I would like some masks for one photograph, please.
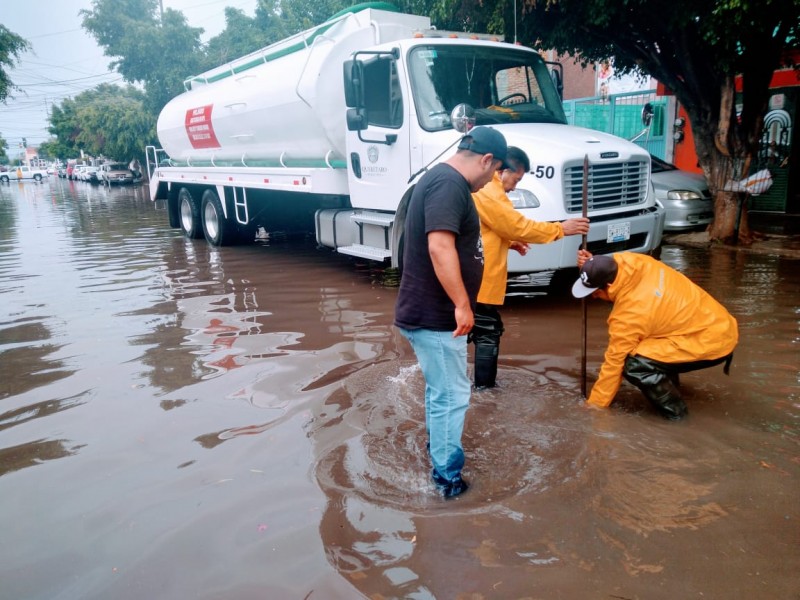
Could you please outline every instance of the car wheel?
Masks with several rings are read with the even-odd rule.
[[[34,180],[37,182],[41,182],[42,180],[42,176],[39,174],[35,174],[34,176]]]
[[[199,207],[189,191],[185,188],[181,188],[178,195],[179,204],[181,229],[186,237],[192,239],[199,239],[203,234]]]
[[[0,182],[7,183],[11,182],[10,181],[9,177],[7,175],[4,175],[0,176]]]

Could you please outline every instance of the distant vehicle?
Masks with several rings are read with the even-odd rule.
[[[710,223],[713,219],[713,205],[711,195],[705,178],[701,175],[683,170],[652,155],[652,182],[654,187],[656,199],[666,209],[666,217],[664,227],[664,231],[679,231],[696,228]]]
[[[99,172],[100,168],[95,166],[87,166],[82,170],[81,175],[82,180],[87,182],[96,184],[100,182],[99,176]]]
[[[101,165],[99,173],[99,178],[101,182],[107,185],[118,184],[128,184],[133,183],[134,179],[133,173],[126,164],[115,162]]]
[[[85,165],[73,165],[71,172],[68,169],[68,178],[72,180],[79,180],[81,179],[80,175],[82,170],[87,167]]]
[[[63,165],[59,166],[57,170],[57,174],[59,178],[66,178],[67,176],[67,171],[68,167]]]
[[[10,167],[7,172],[0,173],[0,182],[7,183],[11,181],[26,180],[31,180],[39,182],[48,177],[46,170],[24,166],[18,166],[16,167]]]

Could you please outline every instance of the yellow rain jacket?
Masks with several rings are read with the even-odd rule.
[[[481,233],[484,253],[484,273],[477,301],[484,304],[503,305],[506,290],[508,251],[512,241],[535,243],[548,243],[564,237],[563,229],[560,223],[539,222],[528,219],[516,210],[504,190],[499,173],[495,173],[493,180],[479,191],[472,195],[480,218]]]
[[[619,388],[625,360],[628,355],[638,355],[665,363],[683,363],[701,360],[714,360],[725,356],[733,351],[738,341],[737,321],[715,299],[685,276],[666,265],[646,255],[625,252],[613,255],[618,267],[617,278],[607,289],[608,297],[614,304],[608,320],[609,342],[599,376],[587,401],[594,406],[605,407],[611,403]]]

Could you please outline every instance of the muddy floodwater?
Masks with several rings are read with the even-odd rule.
[[[380,271],[317,247],[313,239],[272,238],[247,246],[215,248],[169,229],[164,205],[150,203],[145,187],[111,189],[53,178],[49,182],[0,185],[0,599],[5,600],[80,600],[535,599],[798,599],[800,591],[800,261],[721,248],[696,249],[665,245],[661,258],[719,298],[740,322],[740,340],[729,377],[719,367],[681,376],[689,417],[677,424],[660,418],[628,383],[608,411],[586,409],[580,394],[581,302],[532,286],[514,286],[505,308],[498,388],[473,394],[464,439],[470,490],[458,499],[442,501],[430,482],[424,435],[423,381],[410,347],[392,326],[396,288],[387,286]],[[608,304],[589,302],[588,384],[595,378],[605,346]]]

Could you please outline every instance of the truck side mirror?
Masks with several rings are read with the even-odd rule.
[[[553,82],[559,97],[563,100],[563,91],[564,87],[563,82],[563,74],[561,70],[554,67],[550,72],[551,78]],[[561,67],[561,65],[558,66]]]
[[[349,108],[346,113],[346,117],[347,127],[349,131],[362,131],[368,127],[368,115],[365,108]]]
[[[646,127],[650,126],[654,115],[654,109],[653,105],[648,101],[642,108],[641,116],[642,124]]]
[[[343,63],[343,82],[345,97],[345,103],[347,107],[356,108],[363,106],[364,90],[363,63],[358,60],[348,60]]]
[[[476,118],[474,108],[468,104],[464,103],[455,106],[451,112],[450,118],[453,128],[460,133],[465,134],[476,124]]]

